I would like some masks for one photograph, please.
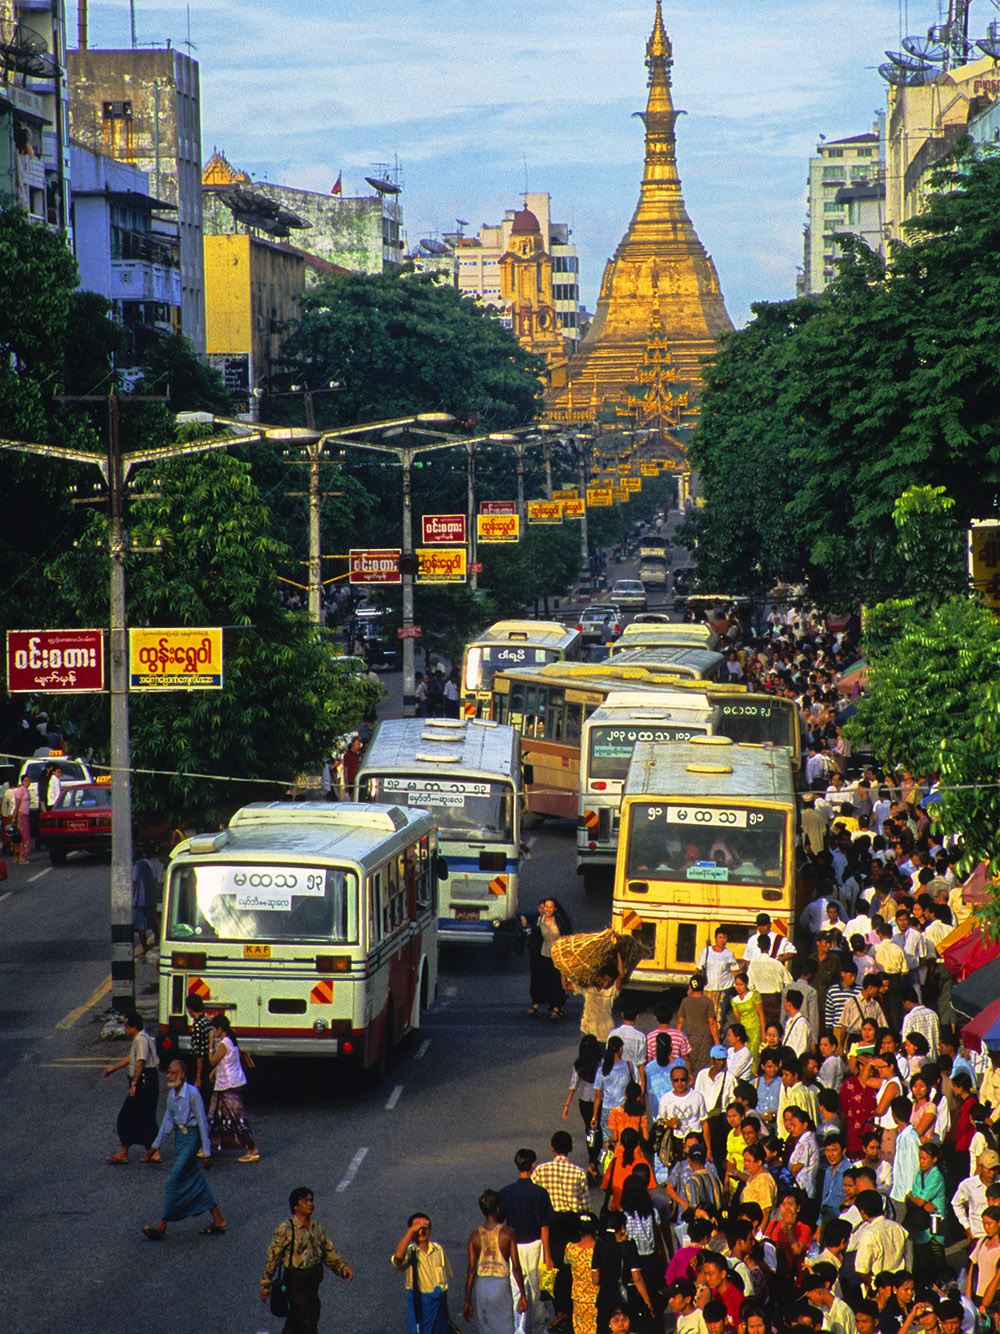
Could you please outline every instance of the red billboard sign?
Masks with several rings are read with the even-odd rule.
[[[517,511],[516,501],[482,501],[480,504],[480,513],[485,516],[506,515],[515,514]]]
[[[7,678],[9,693],[76,693],[101,691],[105,688],[104,643],[103,631],[97,630],[18,631],[7,631]]]
[[[414,639],[422,637],[422,628],[418,625],[400,626],[397,630],[397,638],[401,640],[408,639]]]
[[[354,584],[400,584],[402,580],[399,565],[402,549],[351,549],[350,554],[350,568],[349,583]]]
[[[428,515],[423,517],[422,523],[423,545],[442,544],[465,544],[467,539],[466,532],[466,517],[463,513],[451,515]]]

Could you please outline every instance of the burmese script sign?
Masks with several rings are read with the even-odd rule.
[[[577,488],[567,488],[565,489],[555,489],[552,493],[554,500],[560,500],[564,501],[577,499],[579,494]]]
[[[352,549],[349,554],[350,566],[349,583],[354,584],[400,584],[402,578],[399,568],[401,549]]]
[[[517,513],[516,502],[512,500],[510,501],[481,501],[480,506],[480,513],[483,515],[512,515]]]
[[[976,592],[986,605],[995,612],[1000,611],[1000,521],[994,520],[972,521],[969,530],[969,572]]]
[[[103,632],[99,630],[17,631],[10,629],[7,633],[7,677],[9,693],[77,693],[102,691],[105,686]]]
[[[562,523],[563,502],[558,500],[550,501],[532,501],[528,503],[528,524],[558,524]]]
[[[578,518],[584,516],[586,507],[585,501],[581,499],[571,499],[563,502],[563,514],[565,518]]]
[[[466,582],[467,572],[467,553],[465,547],[453,547],[449,548],[418,548],[416,554],[420,563],[416,579],[417,584],[446,584]]]
[[[211,628],[145,628],[129,630],[130,662],[130,690],[222,689],[223,684],[223,636],[221,627]]]
[[[586,498],[586,502],[589,507],[611,507],[613,500],[611,488],[598,488],[588,488]]]
[[[423,517],[422,524],[423,542],[425,546],[433,544],[465,544],[467,540],[466,533],[466,517],[463,513],[454,515],[428,515]]]
[[[477,516],[477,535],[479,543],[510,543],[519,541],[519,516],[515,513],[502,513],[500,514],[481,514]]]

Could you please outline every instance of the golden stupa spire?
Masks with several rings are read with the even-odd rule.
[[[567,368],[567,383],[594,379],[594,395],[608,407],[626,400],[648,363],[650,338],[667,349],[677,377],[692,388],[695,402],[702,379],[702,360],[713,353],[717,336],[732,329],[723,301],[715,268],[699,240],[685,208],[677,164],[675,127],[678,115],[671,98],[672,45],[663,20],[662,0],[656,0],[654,23],[646,45],[645,62],[648,73],[647,110],[637,113],[645,127],[645,155],[638,202],[630,223],[604,273],[597,308],[590,330]],[[548,410],[555,420],[567,414],[564,388],[547,394]]]

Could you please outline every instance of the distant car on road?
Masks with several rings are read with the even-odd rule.
[[[646,589],[640,580],[619,579],[614,583],[608,600],[618,609],[636,609],[645,611],[647,607]]]
[[[616,639],[622,633],[622,622],[615,608],[607,604],[596,604],[586,608],[580,616],[578,627],[584,643],[596,640]],[[608,624],[605,628],[605,620]]]

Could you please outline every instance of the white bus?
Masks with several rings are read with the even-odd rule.
[[[718,636],[706,623],[659,623],[633,622],[624,628],[622,634],[611,648],[611,655],[639,647],[677,648],[682,647],[706,649],[715,652],[719,651],[721,642]]]
[[[577,843],[577,870],[588,887],[600,869],[613,870],[617,855],[620,801],[633,751],[640,740],[663,745],[714,732],[720,711],[712,706],[707,697],[694,691],[674,692],[667,690],[614,690],[583,724],[580,755]]]
[[[373,734],[358,774],[359,794],[363,801],[395,803],[429,810],[437,823],[441,850],[448,863],[449,877],[440,887],[438,938],[447,942],[513,944],[517,921],[521,829],[524,801],[520,734],[514,727],[485,721],[446,719],[405,719],[381,721]]]
[[[292,1055],[338,1059],[366,1068],[382,1069],[395,1043],[420,1024],[422,1011],[434,997],[437,983],[437,879],[447,871],[438,859],[435,820],[424,810],[350,803],[252,803],[235,814],[227,830],[186,839],[172,854],[165,883],[159,975],[159,1052],[163,1060],[190,1046],[186,1001],[190,993],[199,993],[209,1014],[226,1014],[243,1049],[263,1055]]]
[[[499,671],[568,660],[580,660],[582,652],[582,635],[576,626],[569,627],[561,623],[529,620],[509,620],[494,623],[478,638],[466,646],[462,678],[464,717],[488,716],[493,675]]]

